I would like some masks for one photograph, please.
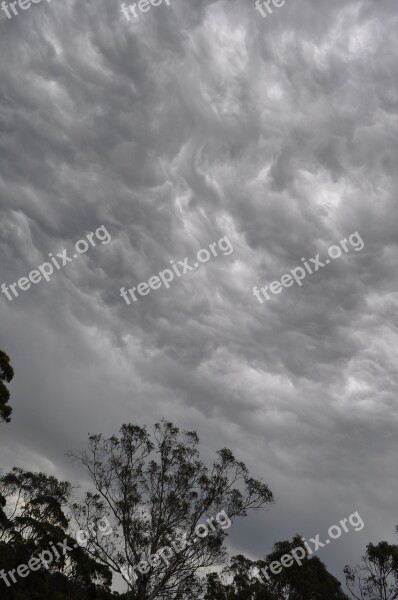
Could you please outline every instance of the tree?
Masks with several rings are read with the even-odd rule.
[[[258,567],[258,563],[250,560],[242,555],[238,555],[231,558],[228,566],[224,568],[221,573],[211,573],[207,575],[207,585],[204,600],[279,600],[272,592],[269,586],[265,586],[252,576],[252,569]]]
[[[316,557],[309,557],[307,550],[303,548],[301,538],[297,534],[292,541],[282,541],[275,544],[271,553],[262,561],[252,561],[240,555],[232,558],[229,566],[220,574],[212,574],[208,576],[206,600],[348,600],[347,596],[342,592],[340,582],[331,574],[327,570],[324,564]],[[287,555],[292,556],[292,551],[300,546],[303,552],[297,557],[304,556],[299,562],[292,560],[287,561]],[[269,568],[272,563],[279,572],[275,576]],[[286,556],[285,562],[291,563],[289,567],[284,567],[281,561],[282,556]]]
[[[14,376],[14,372],[12,367],[10,364],[10,360],[9,356],[0,350],[0,421],[7,422],[7,423],[11,421],[11,417],[12,409],[8,404],[10,396],[9,390],[3,382],[10,383]]]
[[[88,542],[87,549],[94,557],[122,575],[137,600],[152,600],[159,597],[163,600],[197,599],[200,586],[197,576],[198,570],[223,563],[226,558],[224,541],[226,534],[226,519],[245,516],[249,510],[258,510],[274,500],[272,493],[266,484],[251,477],[244,463],[237,461],[231,451],[225,448],[218,452],[218,458],[209,469],[201,461],[197,447],[199,442],[197,434],[191,431],[181,431],[171,423],[164,420],[154,425],[152,438],[146,428],[131,424],[122,425],[119,436],[90,435],[89,440],[89,451],[74,457],[80,461],[88,471],[96,490],[87,492],[84,501],[74,505],[74,516],[83,529],[90,519],[105,515],[112,521],[114,532],[110,539],[103,541],[94,538]],[[206,518],[207,535],[203,536],[203,524]],[[174,540],[178,534],[181,538],[178,543]]]
[[[103,565],[98,563],[85,552],[84,548],[78,546],[68,532],[69,520],[65,513],[71,495],[72,487],[70,483],[59,481],[54,477],[39,473],[32,473],[19,468],[14,468],[0,479],[0,495],[2,507],[0,511],[0,562],[2,573],[0,584],[0,598],[43,598],[56,592],[58,598],[70,598],[72,595],[61,595],[62,591],[73,590],[73,598],[95,598],[98,584],[100,589],[108,590],[111,582],[111,572]],[[39,558],[38,569],[30,572],[26,579],[22,576],[13,581],[8,573],[20,565],[27,565],[31,558]],[[65,540],[69,549],[66,553],[61,549]],[[44,556],[40,567],[40,554]]]
[[[377,545],[369,544],[366,548],[366,552],[362,559],[362,563],[353,567],[346,566],[344,570],[346,578],[346,584],[352,596],[358,600],[394,600],[398,598],[398,545],[392,545],[385,541],[381,541]]]
[[[281,557],[287,554],[292,555],[292,551],[300,547],[305,555],[299,562],[293,559],[291,567],[283,567],[280,573],[276,575],[272,575],[270,581],[270,586],[277,598],[293,600],[334,600],[348,600],[348,598],[341,588],[341,584],[332,574],[328,572],[323,562],[316,556],[309,556],[308,550],[303,544],[302,537],[298,534],[293,537],[292,541],[285,540],[275,544],[271,553],[267,556],[265,561],[268,566],[274,561],[280,561]]]

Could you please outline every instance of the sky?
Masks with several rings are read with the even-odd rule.
[[[232,525],[228,539],[230,554],[243,553],[253,559],[263,558],[275,542],[300,534],[311,538],[358,510],[365,524],[362,531],[345,533],[317,555],[340,580],[344,565],[357,563],[368,542],[395,541],[394,530],[398,523],[397,370],[397,260],[398,43],[396,2],[389,0],[290,0],[263,18],[252,0],[173,0],[127,21],[117,0],[43,1],[8,18],[4,11],[0,17],[0,145],[0,284],[11,285],[65,249],[72,257],[75,243],[103,226],[110,236],[105,244],[98,241],[72,261],[11,299],[0,293],[0,348],[9,355],[16,374],[11,386],[12,422],[0,428],[1,465],[4,473],[16,465],[84,483],[86,474],[64,454],[86,449],[88,433],[114,434],[126,422],[149,426],[165,417],[183,429],[198,431],[203,458],[210,464],[219,448],[228,447],[274,492],[275,504]],[[318,254],[323,261],[329,248],[356,233],[363,242],[300,281],[258,300],[252,291],[268,285]],[[223,239],[233,247],[164,285],[126,303],[120,289],[132,289],[187,257],[192,266],[199,251]]]

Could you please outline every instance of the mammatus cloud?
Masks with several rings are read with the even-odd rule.
[[[334,543],[319,556],[339,578],[342,565],[356,560],[369,540],[389,539],[396,523],[396,432],[397,192],[397,18],[395,2],[288,0],[265,20],[250,1],[171,0],[127,23],[118,2],[56,2],[38,4],[10,19],[4,14],[0,22],[2,51],[0,113],[2,164],[0,183],[0,283],[16,282],[44,262],[51,251],[69,247],[103,223],[113,241],[87,252],[44,285],[33,286],[12,302],[1,296],[1,347],[10,355],[16,374],[11,387],[14,420],[1,431],[3,467],[23,466],[77,479],[83,476],[65,460],[65,449],[85,447],[87,432],[115,432],[123,422],[151,423],[165,416],[182,427],[199,431],[205,457],[226,444],[269,484],[277,499],[274,508],[231,530],[231,550],[262,558],[275,541],[301,533],[307,536],[357,509],[367,524],[364,533]],[[128,307],[120,296],[120,287],[142,281],[226,235],[235,250],[228,259],[210,261],[194,273]],[[325,256],[329,246],[357,231],[365,243],[361,252],[347,254],[263,306],[252,297],[253,286],[276,280],[306,257]]]

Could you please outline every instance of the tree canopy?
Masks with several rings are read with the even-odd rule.
[[[10,397],[10,393],[7,387],[4,382],[10,383],[14,376],[14,371],[10,363],[10,359],[8,355],[4,352],[0,350],[0,421],[9,423],[11,419],[12,408],[9,406],[8,402]]]
[[[289,553],[302,544],[300,536],[295,536],[292,541],[282,541],[275,544],[271,553],[266,556],[265,560],[252,561],[241,555],[233,557],[227,567],[219,574],[213,573],[208,575],[205,600],[345,600],[349,599],[342,590],[340,582],[331,574],[327,570],[325,566],[317,556],[309,557],[306,550],[300,565],[293,560],[291,566],[282,568],[280,573],[267,578],[261,577],[262,570],[275,561],[280,561],[281,557]],[[253,573],[258,573],[260,577],[256,577]]]
[[[398,597],[398,546],[389,543],[384,540],[375,545],[371,543],[367,545],[366,552],[362,558],[362,562],[354,567],[346,566],[344,570],[347,586],[353,598],[357,600],[396,600]]]
[[[2,576],[0,583],[0,597],[6,599],[43,599],[49,597],[59,600],[91,598],[110,598],[111,571],[104,565],[96,562],[83,548],[76,544],[69,530],[70,519],[67,515],[67,507],[71,497],[72,487],[69,483],[41,473],[33,473],[16,467],[0,479],[0,564]],[[36,557],[35,567],[27,574],[29,562]],[[67,552],[62,551],[65,545],[69,548]],[[21,565],[25,565],[25,570],[21,569]]]
[[[86,548],[94,557],[122,575],[137,600],[198,598],[196,575],[200,570],[223,564],[226,558],[224,539],[227,535],[225,524],[219,523],[218,515],[223,514],[230,520],[247,515],[249,510],[259,510],[274,500],[268,485],[251,477],[245,464],[235,458],[231,450],[224,448],[218,451],[217,460],[208,468],[200,458],[197,446],[200,440],[194,431],[182,431],[171,423],[164,420],[154,426],[152,432],[132,424],[123,425],[118,435],[107,438],[101,435],[92,435],[89,439],[89,451],[77,457],[90,475],[94,489],[86,494],[84,502],[74,504],[74,515],[83,529],[89,520],[105,514],[112,522],[114,534],[107,540],[92,538]],[[200,536],[200,526],[213,517],[206,536]],[[162,548],[169,548],[167,560],[160,559]],[[182,538],[174,547],[171,540],[176,538]]]

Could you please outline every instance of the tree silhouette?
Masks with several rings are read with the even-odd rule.
[[[224,563],[226,558],[224,540],[227,528],[213,520],[206,536],[200,536],[197,527],[209,518],[224,513],[228,519],[245,516],[249,510],[258,510],[273,501],[272,493],[266,484],[251,477],[244,463],[237,461],[229,449],[220,449],[216,462],[209,468],[201,461],[197,447],[199,440],[195,432],[181,431],[171,423],[163,421],[154,425],[152,437],[145,428],[131,424],[123,425],[119,434],[106,439],[101,435],[90,435],[90,450],[77,457],[86,468],[94,484],[95,492],[88,492],[83,502],[74,506],[74,514],[81,527],[85,527],[90,519],[105,515],[113,522],[114,534],[105,540],[91,539],[86,548],[94,557],[122,575],[136,600],[152,600],[159,597],[163,600],[197,599],[200,585],[196,577],[199,570]],[[156,559],[161,548],[170,547],[177,534],[183,538],[173,549],[166,560]],[[141,563],[142,570],[135,569]]]
[[[307,551],[303,549],[306,553],[300,564],[294,561],[290,567],[283,567],[277,575],[270,575],[268,579],[261,574],[264,567],[268,567],[275,561],[279,562],[283,555],[289,554],[302,543],[300,536],[295,536],[292,541],[282,541],[275,544],[271,553],[262,561],[252,561],[241,555],[232,558],[229,565],[219,574],[208,574],[206,600],[349,600],[342,590],[340,582],[331,574],[327,570],[324,564],[316,557],[309,557]],[[260,578],[253,575],[253,570],[260,574]]]
[[[8,355],[4,352],[0,350],[0,421],[7,422],[7,423],[11,421],[11,417],[12,409],[8,404],[10,396],[9,390],[3,382],[10,383],[14,376],[14,371],[10,363],[10,359]]]
[[[110,598],[109,588],[112,577],[108,567],[98,563],[86,553],[83,547],[76,546],[75,540],[68,532],[69,520],[65,513],[71,494],[71,483],[58,481],[55,477],[39,473],[33,473],[16,467],[0,479],[0,496],[1,500],[0,515],[0,563],[1,567],[0,594],[1,599],[43,599],[49,597],[58,599]],[[37,558],[36,569],[25,575],[10,577],[9,572],[14,572],[22,565],[27,565],[32,558]],[[65,541],[70,549],[66,554],[60,547]],[[48,552],[42,556],[49,564],[41,563],[39,557],[44,552]],[[53,549],[58,548],[58,555]]]
[[[346,584],[352,596],[358,600],[396,600],[398,597],[398,546],[390,544],[385,541],[381,541],[377,545],[369,544],[366,548],[366,552],[362,559],[362,563],[353,567],[346,566],[344,570],[346,578]]]

